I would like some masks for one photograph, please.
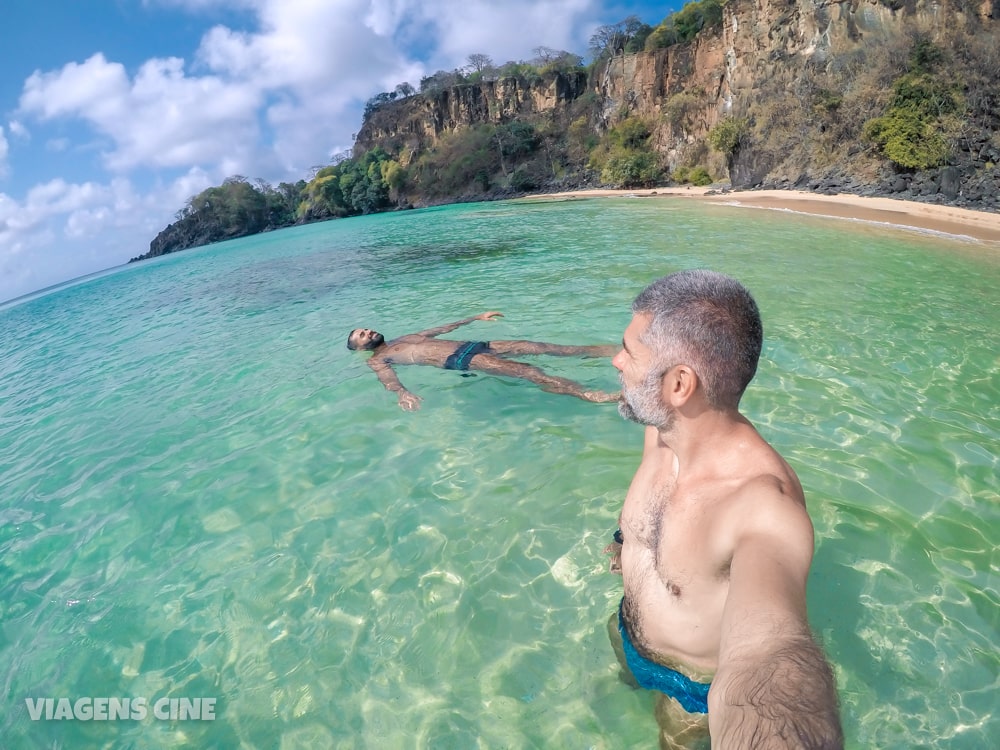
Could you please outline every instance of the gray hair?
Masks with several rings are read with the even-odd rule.
[[[747,386],[755,375],[762,346],[763,328],[758,307],[748,290],[734,279],[716,272],[701,269],[677,272],[654,281],[639,294],[632,305],[633,313],[651,315],[651,323],[640,340],[653,350],[654,365],[666,370],[676,364],[689,364],[696,372],[704,388],[708,402],[714,408],[736,408]]]

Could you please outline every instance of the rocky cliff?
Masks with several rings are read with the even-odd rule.
[[[515,77],[460,85],[434,92],[414,96],[377,108],[366,117],[355,141],[355,154],[380,146],[395,154],[412,153],[434,145],[444,134],[481,123],[501,123],[544,113],[552,113],[565,108],[587,92],[587,75],[582,72],[568,73],[555,73],[539,81],[530,83]]]
[[[356,153],[378,145],[403,156],[433,147],[444,134],[480,123],[496,123],[540,113],[558,114],[586,95],[593,101],[591,127],[599,134],[632,115],[644,118],[652,127],[654,144],[668,168],[714,160],[714,174],[728,172],[735,187],[790,186],[851,191],[905,192],[907,198],[939,192],[944,170],[902,175],[860,141],[860,125],[886,107],[892,75],[904,72],[907,51],[919,35],[947,48],[977,43],[987,56],[1000,45],[1000,0],[731,0],[724,6],[721,26],[702,30],[692,41],[633,55],[616,55],[585,77],[555,76],[530,85],[513,78],[460,86],[429,96],[418,95],[379,109],[366,119],[357,137]],[[1000,176],[989,174],[1000,160],[1000,83],[1000,64],[981,81],[975,127],[965,128],[944,182],[954,200],[967,193],[975,207],[999,208]],[[745,117],[752,127],[738,153],[725,164],[705,146],[705,136],[723,117]]]

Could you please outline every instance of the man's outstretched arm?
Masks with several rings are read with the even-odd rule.
[[[408,391],[401,383],[392,367],[383,360],[374,356],[367,361],[368,366],[374,371],[379,380],[388,391],[397,393],[398,405],[405,410],[411,411],[419,409],[421,400],[419,396]]]
[[[805,605],[805,575],[811,555],[811,528],[808,547],[788,542],[797,534],[755,534],[738,542],[731,566],[729,592],[724,612],[719,664],[709,695],[709,721],[713,749],[734,750],[747,748],[774,749],[842,750],[843,742],[834,677],[830,665],[809,630]]]
[[[461,326],[468,324],[477,320],[491,320],[496,317],[503,317],[502,313],[495,311],[491,311],[441,326],[421,331],[418,335],[431,337],[450,332]]]

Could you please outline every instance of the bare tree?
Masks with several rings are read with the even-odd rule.
[[[482,74],[490,71],[494,68],[494,64],[491,58],[487,55],[479,53],[475,53],[468,56],[467,60],[469,72],[476,72]]]
[[[581,57],[573,53],[562,50],[558,50],[547,47],[538,47],[533,50],[535,57],[531,62],[539,68],[547,68],[567,71],[582,66],[583,61]]]
[[[562,51],[543,46],[535,48],[532,51],[536,58],[536,60],[543,64],[548,63],[559,58],[566,53]]]

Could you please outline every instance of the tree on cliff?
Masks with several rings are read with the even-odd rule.
[[[590,39],[590,50],[595,61],[618,54],[633,53],[641,51],[646,38],[652,30],[650,26],[644,23],[636,16],[632,15],[617,23],[598,27]]]
[[[895,164],[905,169],[926,169],[946,163],[950,152],[951,135],[959,131],[962,120],[955,115],[961,108],[961,86],[947,76],[935,75],[935,70],[943,65],[944,52],[925,38],[917,38],[911,53],[909,71],[894,82],[892,98],[887,113],[864,123],[863,134],[868,140],[876,144],[883,154]]]
[[[467,57],[467,70],[469,71],[470,77],[482,79],[495,72],[495,67],[493,61],[488,55],[479,53],[471,54]]]
[[[538,69],[540,74],[555,73],[570,74],[584,69],[583,60],[580,56],[570,52],[544,47],[539,47],[532,50],[536,56],[532,63]]]

